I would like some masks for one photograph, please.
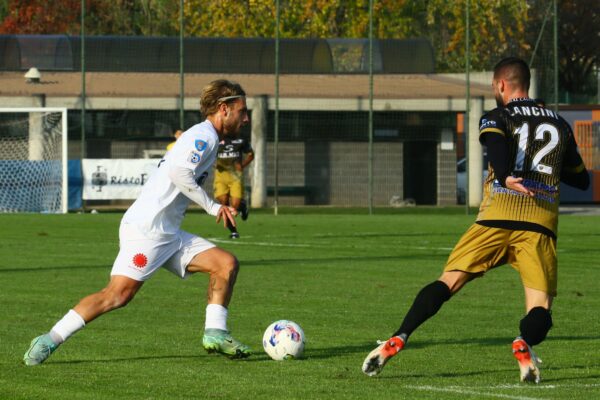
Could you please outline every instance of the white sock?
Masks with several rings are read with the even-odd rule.
[[[227,323],[228,309],[218,304],[208,304],[206,308],[206,312],[205,329],[218,329],[227,331]]]
[[[78,313],[71,309],[65,316],[52,327],[50,334],[53,340],[59,339],[60,340],[59,344],[65,341],[72,335],[81,329],[85,326],[85,321]]]

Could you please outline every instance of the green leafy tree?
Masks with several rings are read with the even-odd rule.
[[[530,46],[526,41],[526,25],[528,18],[526,2],[519,0],[498,0],[494,1],[472,0],[470,11],[470,53],[471,67],[476,70],[489,70],[501,56],[511,55],[523,56],[530,50]],[[419,24],[420,34],[430,39],[436,52],[438,67],[439,71],[460,71],[465,69],[466,35],[466,0],[459,0],[450,2],[443,0],[429,0],[425,10],[425,25]]]
[[[86,11],[86,32],[94,35],[157,36],[173,36],[179,33],[179,2],[171,0],[114,0],[110,2],[103,0],[94,0],[91,5],[91,9]]]
[[[595,74],[600,65],[600,5],[597,0],[564,0],[559,3],[559,38],[558,42],[559,50],[559,77],[560,87],[571,93],[578,93],[591,95],[597,92],[598,83]]]
[[[464,69],[465,47],[465,18],[466,0],[451,1],[443,0],[380,0],[374,2],[374,36],[381,39],[420,37],[429,37],[435,48],[439,69],[443,71]],[[280,37],[289,38],[364,38],[368,37],[369,21],[369,0],[281,0]],[[185,5],[186,15],[186,33],[192,36],[221,37],[273,37],[275,26],[275,2],[264,0],[188,0]],[[522,54],[531,48],[524,39],[527,13],[527,4],[522,0],[473,0],[471,13],[472,35],[472,65],[474,69],[485,69],[490,67],[491,60],[496,60],[499,54]]]

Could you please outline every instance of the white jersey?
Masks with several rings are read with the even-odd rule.
[[[219,141],[218,135],[210,121],[206,120],[184,132],[160,162],[158,167],[143,187],[139,196],[123,216],[121,223],[135,226],[149,238],[177,234],[188,206],[191,200],[195,201],[211,215],[217,215],[221,205],[211,200],[201,186],[216,159]]]

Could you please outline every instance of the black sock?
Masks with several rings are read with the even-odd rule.
[[[530,347],[536,345],[542,342],[553,325],[550,311],[542,307],[534,307],[529,312],[520,322],[520,335]]]
[[[407,313],[399,329],[395,332],[393,336],[402,336],[405,341],[423,322],[436,314],[441,307],[443,303],[451,297],[451,293],[449,287],[444,283],[440,281],[436,281],[424,287],[417,295],[411,307]]]
[[[227,221],[227,227],[231,233],[237,233],[237,227],[232,225],[230,221],[228,219]]]

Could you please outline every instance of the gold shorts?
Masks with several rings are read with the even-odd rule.
[[[543,291],[552,296],[557,296],[557,273],[556,240],[544,234],[528,231],[516,231],[483,226],[478,224],[473,224],[461,238],[451,253],[443,271],[450,271],[457,270],[482,275],[490,269],[508,263],[519,272],[523,285],[526,287]]]
[[[215,199],[224,195],[228,195],[233,198],[243,199],[243,192],[242,173],[235,171],[221,171],[215,170],[214,183],[213,182],[214,194]]]

